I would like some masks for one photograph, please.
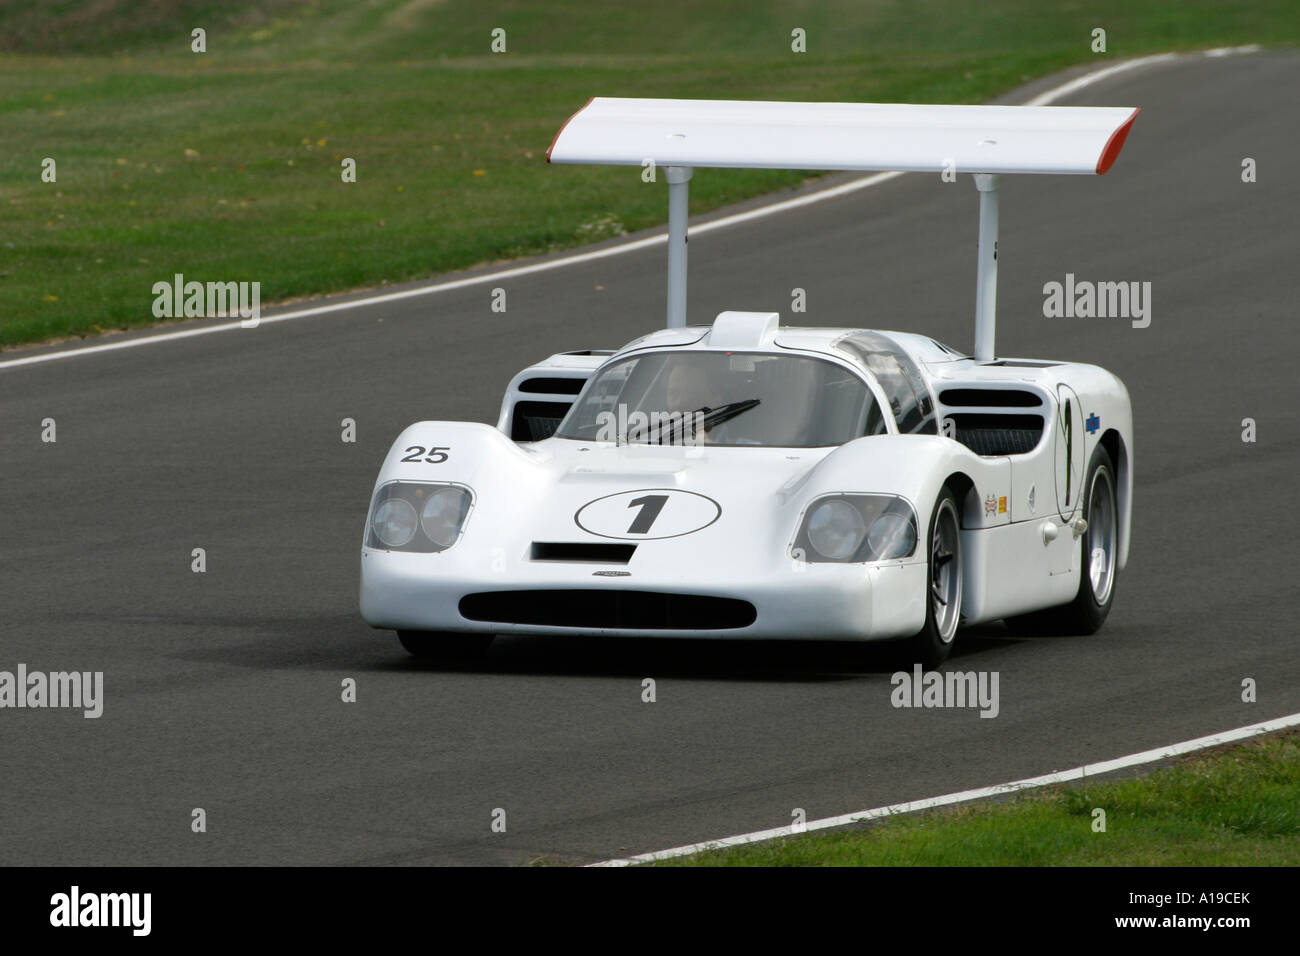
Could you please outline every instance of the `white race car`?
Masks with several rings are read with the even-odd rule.
[[[959,627],[1001,619],[1064,632],[1092,633],[1107,617],[1130,544],[1133,445],[1130,397],[1115,375],[1085,364],[993,356],[998,177],[1002,173],[1104,173],[1120,150],[1136,109],[929,106],[594,99],[564,126],[547,156],[551,162],[601,162],[666,168],[670,189],[668,326],[614,351],[565,352],[527,368],[510,381],[497,425],[430,420],[409,426],[395,441],[377,477],[361,548],[361,616],[374,627],[395,629],[407,650],[420,657],[456,657],[484,650],[496,634],[568,634],[841,640],[909,639],[912,659],[932,667],[947,657]],[[696,165],[974,172],[982,203],[974,356],[915,333],[782,326],[775,312],[722,312],[709,327],[685,325],[686,185]]]

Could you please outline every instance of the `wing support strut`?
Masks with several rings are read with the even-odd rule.
[[[999,216],[998,191],[1000,178],[997,174],[975,173],[974,179],[979,195],[979,231],[977,265],[975,359],[982,362],[994,361],[995,347]]]
[[[690,167],[668,166],[665,171],[669,187],[668,273],[667,282],[667,328],[681,328],[686,326],[687,279],[689,183],[694,170]]]

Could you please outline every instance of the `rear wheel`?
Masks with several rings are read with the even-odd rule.
[[[931,517],[928,536],[927,589],[926,599],[927,607],[925,626],[908,642],[909,656],[926,667],[935,667],[949,656],[960,620],[963,591],[959,509],[957,499],[946,485],[937,498]]]
[[[1075,598],[1068,604],[1008,620],[1007,625],[1016,631],[1066,635],[1088,635],[1096,632],[1106,620],[1113,602],[1118,573],[1118,510],[1115,472],[1110,456],[1104,447],[1098,445],[1090,462],[1082,515],[1088,527],[1080,539],[1080,583]]]
[[[400,643],[406,651],[418,659],[433,662],[466,662],[482,657],[487,651],[494,639],[494,635],[402,630],[397,632]]]

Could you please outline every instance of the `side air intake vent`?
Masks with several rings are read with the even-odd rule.
[[[518,385],[519,391],[527,393],[538,393],[558,395],[578,395],[586,381],[586,378],[564,377],[536,377],[526,379]]]
[[[954,407],[1040,407],[1043,403],[1041,397],[1033,392],[1016,389],[951,388],[940,392],[940,400],[942,404]]]
[[[947,416],[954,421],[956,428],[955,439],[981,456],[1004,456],[1025,454],[1033,450],[1041,439],[1044,427],[1044,417],[1037,415],[955,413]]]
[[[539,441],[549,437],[555,432],[570,406],[568,402],[519,401],[514,407],[510,438],[515,441]]]

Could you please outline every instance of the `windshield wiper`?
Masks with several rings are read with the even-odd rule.
[[[662,423],[669,425],[670,444],[675,444],[677,430],[688,426],[697,427],[702,431],[730,420],[759,405],[760,399],[752,398],[728,403],[715,409],[705,406],[691,412],[681,414],[680,418]],[[646,442],[652,441],[652,435],[647,435]]]

